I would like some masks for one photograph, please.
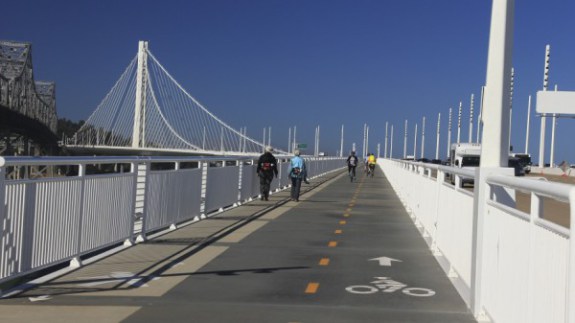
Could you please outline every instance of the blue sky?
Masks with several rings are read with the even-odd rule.
[[[355,142],[361,150],[363,123],[370,125],[370,151],[374,152],[379,141],[383,149],[386,121],[395,127],[394,155],[399,158],[403,151],[403,123],[409,121],[409,137],[408,152],[412,152],[414,124],[426,117],[426,157],[434,157],[437,114],[442,113],[440,157],[444,159],[447,149],[447,114],[450,107],[456,112],[459,102],[463,102],[462,140],[467,141],[470,95],[475,93],[475,109],[477,113],[481,88],[485,81],[491,0],[404,0],[400,1],[336,0],[255,0],[109,1],[42,1],[21,0],[4,2],[0,24],[0,39],[32,42],[35,79],[56,81],[58,115],[74,120],[86,119],[104,97],[137,52],[138,40],[148,40],[150,49],[181,85],[212,112],[236,128],[247,126],[249,135],[261,140],[263,127],[272,127],[272,144],[286,148],[289,127],[298,125],[298,140],[312,149],[315,126],[321,125],[320,150],[333,154],[339,147],[341,124],[345,125],[345,151]],[[558,84],[559,90],[575,90],[575,2],[566,0],[516,1],[514,57],[515,78],[512,143],[516,151],[524,151],[528,96],[542,88],[545,45],[551,44],[550,88]],[[555,160],[575,162],[574,119],[560,119],[557,126]],[[529,150],[537,161],[540,122],[533,112]],[[547,140],[551,137],[549,120]],[[454,116],[453,137],[456,132]]]

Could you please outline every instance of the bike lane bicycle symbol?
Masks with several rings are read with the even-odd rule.
[[[400,282],[394,280],[388,277],[373,277],[377,280],[370,283],[374,285],[356,285],[348,286],[345,291],[355,294],[373,294],[379,292],[387,293],[391,293],[402,290],[400,291],[407,295],[417,297],[430,297],[435,295],[435,291],[427,288],[415,287],[407,287],[407,285]]]

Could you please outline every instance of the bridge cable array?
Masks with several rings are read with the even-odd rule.
[[[141,140],[141,148],[152,149],[162,149],[192,151],[196,153],[217,154],[256,154],[263,150],[264,144],[249,137],[244,133],[234,129],[209,111],[183,88],[167,71],[150,51],[147,51],[147,60],[145,66],[146,87],[144,92],[145,106],[142,113]],[[74,137],[75,145],[86,146],[117,147],[132,147],[137,80],[137,55],[130,63],[113,87]]]

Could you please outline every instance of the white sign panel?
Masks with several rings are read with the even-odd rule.
[[[571,91],[537,91],[537,97],[536,112],[543,114],[562,114],[571,115],[575,114],[575,92]]]

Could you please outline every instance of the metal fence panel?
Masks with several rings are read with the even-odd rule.
[[[235,166],[230,166],[226,167],[210,167],[207,171],[207,180],[205,208],[205,212],[206,214],[223,207],[229,206],[237,202],[238,202],[239,178],[239,167]]]
[[[132,237],[133,231],[133,225],[135,186],[135,177],[133,173],[128,174],[121,174],[89,177],[85,177],[85,181],[83,205],[82,229],[81,236],[82,240],[81,247],[81,252],[87,252],[105,246],[124,241]]]
[[[162,171],[152,172],[148,175],[145,211],[144,225],[146,233],[155,230],[188,220],[200,215],[201,199],[201,169],[198,168],[194,169],[185,169],[170,171]]]
[[[256,172],[257,165],[242,165],[242,182],[240,194],[240,200],[245,201],[258,195],[259,193],[259,178]]]

